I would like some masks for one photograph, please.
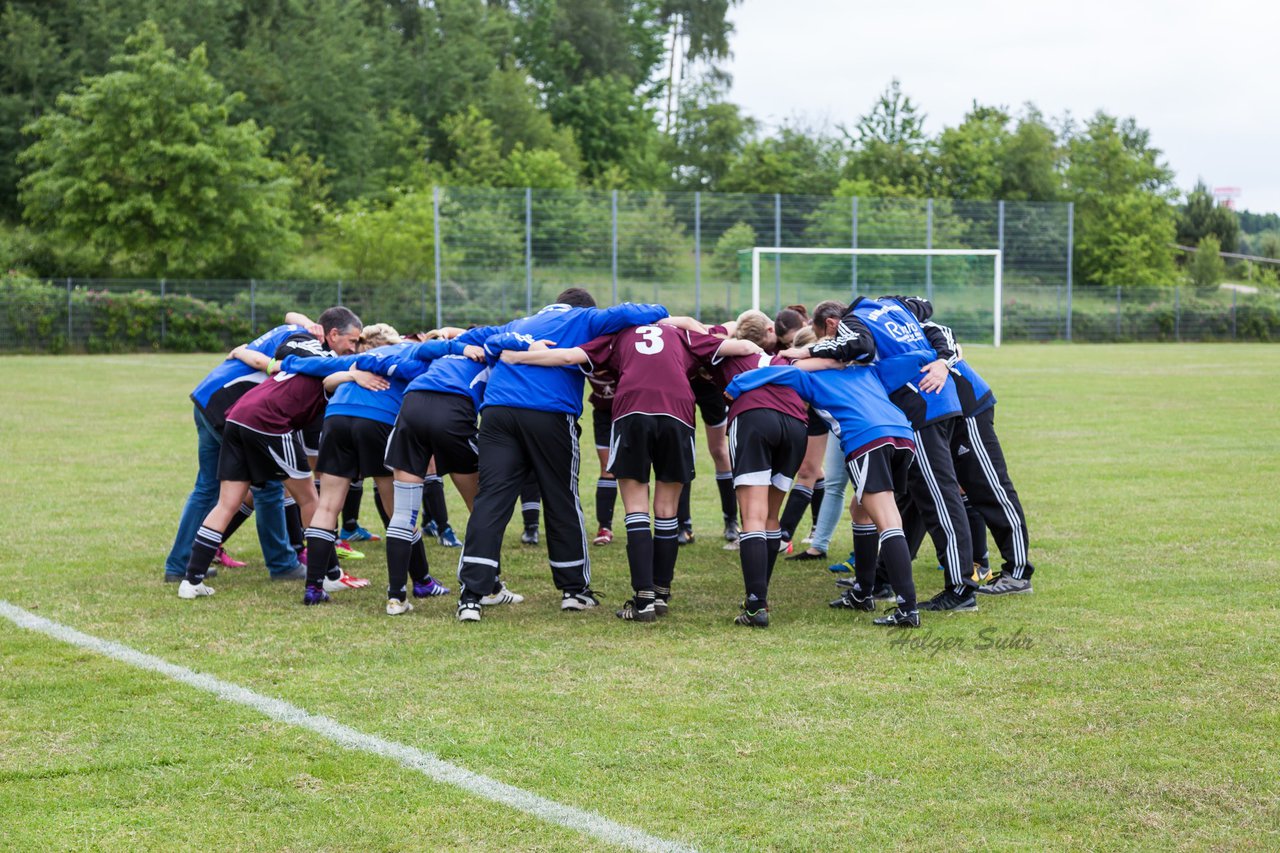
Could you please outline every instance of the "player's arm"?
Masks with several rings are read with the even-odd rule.
[[[861,364],[868,364],[874,361],[876,353],[875,339],[862,321],[852,316],[848,316],[839,323],[836,337],[828,340],[819,341],[807,347],[789,349],[779,354],[789,358],[798,359],[813,357],[833,359],[848,363]]]
[[[727,358],[762,354],[763,350],[755,343],[746,339],[728,338],[721,342],[715,353],[713,361],[717,361]]]
[[[658,321],[658,325],[669,325],[687,331],[692,331],[707,335],[708,331],[706,326],[695,319],[687,316],[669,316]]]
[[[370,391],[380,391],[388,389],[390,385],[387,379],[378,374],[352,367],[352,368],[330,374],[324,378],[323,384],[326,394],[331,394],[342,384],[346,382],[354,382]]]
[[[654,324],[670,315],[663,305],[624,303],[609,308],[595,311],[589,322],[589,329],[592,338],[614,333],[633,326]]]
[[[842,370],[849,366],[845,363],[834,359],[818,358],[808,358],[796,361],[792,366],[798,370],[804,372],[812,372],[831,369]]]
[[[767,384],[776,384],[792,388],[804,400],[811,403],[811,389],[807,375],[793,367],[775,366],[765,366],[748,371],[735,377],[726,389],[726,394],[733,398]]]
[[[228,359],[239,360],[256,370],[265,371],[271,361],[271,357],[264,353],[251,349],[245,343],[233,349],[228,355]]]
[[[552,348],[548,349],[518,351],[508,349],[503,351],[501,357],[502,361],[513,364],[522,364],[546,367],[581,365],[589,363],[588,355],[580,346],[561,349]]]

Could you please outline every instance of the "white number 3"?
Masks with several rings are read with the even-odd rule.
[[[659,326],[648,325],[637,327],[638,333],[643,336],[645,340],[635,342],[636,349],[640,354],[651,355],[656,354],[662,351],[664,347],[662,336],[663,331]]]

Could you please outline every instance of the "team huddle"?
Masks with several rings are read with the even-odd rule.
[[[217,564],[235,565],[222,546],[243,522],[254,516],[270,577],[304,580],[303,604],[324,604],[334,592],[369,585],[341,568],[352,542],[371,537],[354,517],[365,478],[373,478],[386,533],[388,615],[412,611],[411,600],[451,593],[429,570],[423,528],[446,546],[459,546],[457,620],[479,621],[486,607],[523,601],[502,579],[502,539],[517,503],[522,505],[524,543],[538,543],[538,511],[543,512],[548,563],[564,611],[588,610],[601,604],[591,585],[591,547],[612,543],[615,499],[621,497],[632,595],[615,614],[627,622],[655,622],[670,611],[680,546],[694,540],[688,499],[695,471],[696,413],[701,413],[716,474],[727,548],[738,550],[745,587],[736,625],[768,627],[770,582],[778,555],[791,552],[799,523],[811,507],[815,519],[809,547],[788,560],[821,560],[847,504],[852,525],[853,553],[830,570],[849,574],[830,606],[874,613],[877,599],[891,602],[874,625],[918,628],[921,611],[972,611],[981,596],[1031,592],[1026,523],[994,427],[995,396],[925,299],[893,296],[786,309],[773,319],[756,310],[712,327],[654,305],[623,304],[599,310],[587,291],[571,287],[538,313],[498,326],[440,329],[406,340],[384,323],[365,327],[347,307],[329,308],[313,323],[301,314],[233,352],[192,393],[201,467],[165,568],[181,599],[210,597]],[[591,540],[579,496],[579,425],[587,380],[601,474],[596,490],[597,533]],[[928,532],[944,575],[943,590],[918,605],[911,560]],[[449,476],[470,513],[461,544],[448,525],[441,479]],[[986,551],[988,529],[1004,562],[992,573]]]

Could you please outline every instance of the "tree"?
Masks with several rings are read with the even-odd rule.
[[[737,283],[745,261],[740,253],[757,245],[757,237],[754,228],[745,222],[739,221],[725,231],[717,241],[713,253],[712,268],[716,274],[726,281]]]
[[[783,126],[775,136],[749,142],[744,148],[742,154],[732,161],[718,189],[726,192],[789,193],[830,195],[839,181],[840,149],[839,142],[821,131],[797,126]]]
[[[37,139],[21,157],[33,170],[21,183],[26,218],[69,242],[83,244],[99,255],[104,272],[148,277],[263,274],[297,240],[288,215],[290,183],[281,166],[263,154],[270,134],[251,121],[232,124],[229,119],[242,97],[229,94],[208,72],[204,49],[197,46],[186,60],[178,60],[153,23],[145,23],[125,43],[123,55],[113,58],[110,73],[88,79],[71,94],[60,95],[56,108],[25,129]]]
[[[843,177],[870,182],[876,189],[878,195],[926,197],[931,169],[927,140],[923,130],[924,115],[901,89],[900,82],[895,78],[879,98],[869,113],[859,119],[853,131],[844,131],[854,146]]]
[[[744,115],[738,106],[724,99],[724,89],[713,80],[707,80],[695,87],[681,102],[678,122],[671,142],[669,158],[672,162],[674,181],[682,189],[717,191],[734,159],[740,155],[756,129],[756,121]]]
[[[1221,282],[1225,275],[1225,265],[1219,253],[1221,249],[1218,241],[1213,235],[1202,237],[1198,243],[1197,250],[1188,268],[1188,272],[1193,285],[1206,288],[1215,286]]]
[[[1177,222],[1177,241],[1183,245],[1198,245],[1205,236],[1215,236],[1221,247],[1221,251],[1236,252],[1238,248],[1240,228],[1235,212],[1224,206],[1216,204],[1215,199],[1203,181],[1199,180],[1188,196],[1186,202],[1179,211]]]

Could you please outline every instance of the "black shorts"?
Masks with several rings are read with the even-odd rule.
[[[411,391],[406,393],[395,425],[386,444],[385,460],[386,466],[418,476],[425,476],[429,462],[434,456],[437,475],[474,473],[478,472],[477,439],[478,431],[474,406],[470,397],[427,391]]]
[[[661,482],[687,482],[693,480],[695,463],[694,441],[695,433],[694,428],[673,417],[637,413],[626,415],[614,421],[612,427],[609,458],[605,468],[617,478],[649,483],[651,470],[655,479]]]
[[[612,424],[612,417],[611,410],[607,412],[593,407],[592,416],[594,439],[596,449],[609,449]]]
[[[750,409],[735,417],[729,426],[728,441],[735,486],[772,486],[782,491],[790,490],[795,475],[804,458],[807,447],[806,424],[796,418],[771,409]]]
[[[726,424],[728,417],[728,407],[721,389],[712,382],[700,379],[695,379],[690,382],[695,395],[695,400],[703,421],[708,427],[720,427]]]
[[[391,472],[384,461],[392,427],[382,422],[360,417],[335,415],[326,419],[321,438],[316,468],[317,472],[360,481],[368,477],[387,477]]]
[[[827,434],[830,430],[828,423],[810,406],[808,410],[807,435],[810,437],[815,437]]]
[[[296,432],[279,435],[258,432],[228,420],[223,431],[223,441],[218,463],[218,478],[225,481],[244,482],[261,485],[267,482],[312,477],[301,441]]]
[[[321,438],[325,422],[323,411],[316,419],[298,431],[303,446],[307,457],[314,457],[318,455]]]
[[[914,453],[906,448],[888,443],[883,443],[856,456],[852,455],[846,458],[846,464],[858,501],[864,494],[890,491],[901,494],[906,492],[907,473],[914,460]]]

